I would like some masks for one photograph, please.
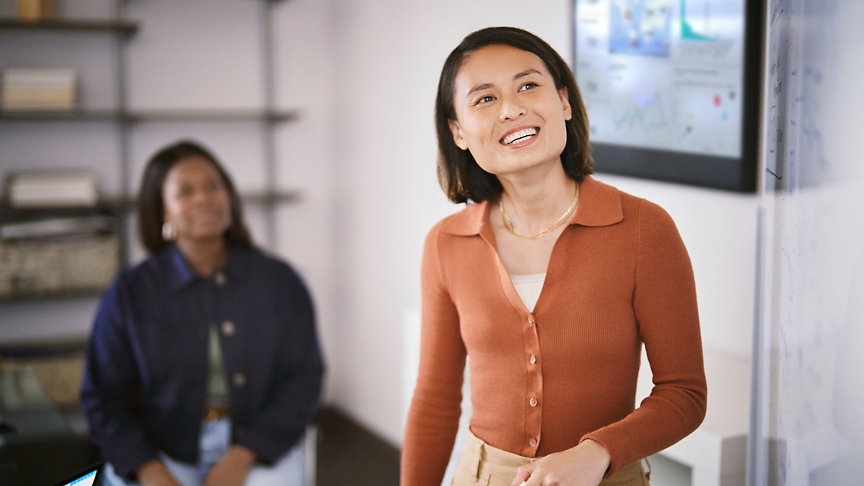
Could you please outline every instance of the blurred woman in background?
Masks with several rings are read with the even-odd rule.
[[[300,485],[303,479],[303,459],[299,441],[317,411],[324,369],[316,334],[312,303],[304,283],[289,265],[254,248],[241,211],[240,199],[229,176],[210,152],[194,142],[183,141],[159,150],[146,165],[138,201],[138,221],[141,240],[150,254],[144,262],[123,271],[102,297],[88,345],[86,366],[81,395],[93,442],[99,445],[108,463],[104,475],[107,484],[239,486]]]
[[[463,368],[470,355],[472,417],[466,447],[455,473],[454,485],[508,486],[513,485],[644,486],[648,481],[640,460],[677,442],[701,424],[706,408],[706,391],[694,280],[689,257],[673,221],[661,207],[594,180],[586,112],[570,68],[546,42],[523,30],[498,26],[470,34],[446,59],[439,82],[436,109],[440,184],[453,203],[474,202],[436,225],[427,236],[422,265],[422,324],[420,368],[406,427],[401,466],[402,486],[441,485],[459,423]],[[641,349],[644,342],[656,386],[638,408],[634,408]]]

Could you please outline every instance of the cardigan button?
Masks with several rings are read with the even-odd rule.
[[[532,407],[536,407],[538,403],[537,399],[534,397],[532,397],[529,402],[529,403]]]
[[[222,323],[221,328],[223,335],[230,337],[234,335],[236,330],[235,324],[231,320],[227,320]]]
[[[530,357],[529,361],[532,365],[536,363],[536,356],[532,354]]]
[[[232,377],[232,383],[238,388],[242,388],[246,383],[246,378],[244,374],[239,372],[236,372]]]
[[[533,437],[529,439],[529,444],[531,447],[535,447],[537,444],[537,440]]]

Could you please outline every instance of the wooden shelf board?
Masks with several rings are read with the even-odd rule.
[[[78,300],[84,298],[97,298],[101,296],[105,289],[96,290],[92,290],[61,291],[55,292],[27,293],[17,293],[7,296],[0,297],[0,304],[22,303],[29,302],[64,301],[65,300]]]
[[[301,197],[300,192],[296,190],[290,190],[288,191],[267,191],[244,193],[240,194],[241,200],[245,203],[257,205],[300,202]]]
[[[228,122],[235,121],[254,121],[285,122],[295,120],[298,116],[298,112],[291,110],[284,111],[268,110],[257,110],[204,109],[200,110],[175,110],[131,111],[124,114],[124,118],[129,121],[136,122],[159,121],[187,121],[191,122],[200,121]]]
[[[32,22],[23,22],[16,19],[7,19],[0,19],[0,29],[5,30],[53,31],[82,32],[117,32],[129,35],[138,31],[138,24],[133,22],[121,21],[75,20],[51,20]]]
[[[74,109],[72,110],[0,110],[0,120],[17,121],[109,121],[132,122],[232,122],[263,121],[275,123],[294,121],[299,117],[298,112],[294,110],[278,111],[234,110],[175,110],[153,111],[136,111],[124,112],[113,110],[100,110]]]
[[[72,335],[56,338],[48,338],[11,341],[0,341],[0,358],[22,358],[27,359],[31,358],[54,357],[59,357],[83,353],[86,347],[88,336],[86,335]]]
[[[16,208],[4,203],[0,204],[0,221],[16,215],[22,215],[26,218],[55,217],[78,217],[90,215],[105,214],[119,215],[123,213],[135,210],[136,202],[135,197],[117,197],[115,198],[102,198],[95,206],[89,207],[34,207]],[[295,203],[301,201],[301,191],[294,190],[257,191],[240,193],[241,201],[247,204],[256,205]]]
[[[89,110],[73,109],[71,110],[0,110],[0,120],[21,121],[114,121],[119,119],[118,112],[109,110]]]
[[[239,194],[242,202],[255,205],[268,204],[291,203],[299,202],[301,199],[301,194],[299,190],[278,190],[274,191],[266,191],[242,192]],[[116,209],[122,211],[131,211],[135,209],[136,205],[136,201],[133,196],[128,198],[116,198],[104,199],[100,201],[99,207]]]

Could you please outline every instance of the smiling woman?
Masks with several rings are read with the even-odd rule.
[[[104,476],[109,486],[138,481],[141,485],[192,486],[264,486],[302,483],[303,459],[299,439],[317,411],[323,372],[311,300],[305,285],[289,265],[254,248],[244,222],[239,199],[232,182],[213,155],[198,144],[183,141],[158,151],[145,168],[138,204],[140,237],[151,254],[144,262],[122,271],[102,298],[90,338],[81,396],[92,438],[108,461]]]
[[[496,27],[473,32],[450,54],[442,69],[436,104],[440,184],[453,203],[472,202],[464,210],[439,222],[427,235],[422,264],[422,323],[420,368],[406,427],[401,468],[403,486],[440,486],[457,431],[464,365],[469,354],[473,414],[468,441],[456,471],[453,485],[506,485],[643,486],[649,482],[640,460],[680,440],[698,426],[706,412],[706,391],[694,280],[689,258],[674,223],[660,207],[593,180],[586,113],[571,70],[547,43],[520,28]],[[651,395],[635,408],[636,382],[643,343],[649,357],[655,385]]]

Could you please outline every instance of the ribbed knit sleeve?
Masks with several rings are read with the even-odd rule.
[[[427,236],[423,254],[421,274],[422,300],[422,322],[420,359],[418,377],[407,420],[402,453],[401,472],[401,486],[440,486],[454,444],[459,421],[463,375],[466,358],[466,352],[460,333],[458,313],[446,285],[439,258],[439,239],[446,236],[440,233],[440,222]]]
[[[621,420],[584,435],[581,440],[592,439],[604,445],[611,455],[612,460],[607,476],[624,466],[668,447],[695,430],[703,420],[706,411],[707,387],[704,375],[701,340],[694,279],[689,257],[674,222],[662,208],[641,199],[638,209],[637,256],[634,280],[633,306],[640,337],[644,343],[653,376],[654,387],[649,397],[645,398],[638,408]]]

